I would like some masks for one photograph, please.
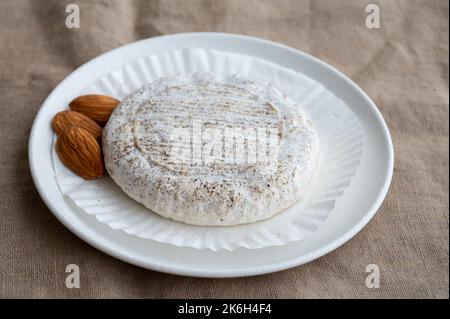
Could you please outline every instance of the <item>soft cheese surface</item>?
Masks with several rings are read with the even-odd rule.
[[[254,222],[270,217],[297,202],[304,194],[317,169],[319,153],[319,145],[316,133],[299,106],[274,88],[234,76],[220,77],[198,74],[162,78],[141,88],[124,99],[113,113],[103,132],[103,148],[106,167],[113,180],[131,197],[160,215],[190,224],[222,226]]]

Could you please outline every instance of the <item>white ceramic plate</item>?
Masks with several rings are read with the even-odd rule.
[[[117,258],[145,268],[176,274],[204,277],[236,277],[269,273],[300,265],[317,258],[337,248],[351,238],[366,225],[376,212],[388,191],[393,171],[393,146],[388,129],[379,111],[367,95],[343,74],[317,59],[299,51],[270,41],[245,36],[215,33],[186,33],[147,39],[111,51],[96,58],[80,67],[59,84],[45,101],[36,118],[31,133],[29,145],[30,166],[34,181],[41,196],[54,215],[68,228],[82,239],[99,249]],[[251,250],[217,251],[182,248],[135,237],[112,229],[82,211],[66,199],[59,190],[54,174],[51,160],[53,135],[50,124],[52,118],[69,100],[80,83],[88,82],[139,58],[162,51],[192,47],[213,49],[259,57],[292,69],[318,81],[346,103],[359,119],[365,130],[365,148],[360,167],[350,187],[336,204],[336,208],[318,231],[304,240],[281,247],[272,247]]]

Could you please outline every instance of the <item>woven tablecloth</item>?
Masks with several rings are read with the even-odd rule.
[[[0,8],[0,297],[41,298],[119,297],[202,298],[210,297],[265,298],[343,298],[347,297],[376,298],[448,298],[449,272],[449,200],[448,195],[449,153],[449,82],[448,55],[449,9],[447,0],[326,1],[274,0],[257,1],[225,0],[97,1],[1,0]],[[374,219],[353,239],[328,255],[302,266],[269,275],[234,279],[198,279],[165,274],[139,268],[110,257],[83,242],[57,221],[38,195],[30,174],[27,152],[30,130],[37,111],[53,88],[77,67],[103,52],[136,40],[166,34],[189,31],[215,31],[245,34],[273,40],[310,53],[342,71],[360,85],[377,104],[391,130],[396,156],[393,182],[385,201]],[[67,264],[80,265],[81,279],[79,289],[68,289],[65,285]],[[377,264],[380,269],[380,288],[370,290],[365,284],[367,264]],[[71,2],[80,7],[80,29],[66,28],[66,7]],[[377,4],[381,14],[380,28],[366,28],[366,6],[371,3]]]

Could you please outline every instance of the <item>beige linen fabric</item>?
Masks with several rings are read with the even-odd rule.
[[[1,0],[0,5],[0,136],[2,149],[0,153],[0,296],[4,298],[154,297],[167,298],[245,297],[302,298],[385,297],[402,298],[448,298],[449,245],[448,192],[449,95],[448,84],[448,0],[413,1],[409,0],[377,1],[370,0],[338,1],[263,0],[259,1],[224,0],[98,1]],[[389,194],[375,218],[353,239],[337,250],[309,264],[277,273],[262,276],[236,279],[199,279],[163,274],[139,268],[117,260],[97,250],[80,240],[55,219],[38,195],[30,175],[27,154],[28,138],[35,115],[44,100],[54,87],[79,65],[108,50],[142,38],[187,31],[217,31],[246,34],[277,41],[312,54],[341,70],[355,81],[371,96],[382,112],[392,133],[396,155],[394,178]],[[68,290],[65,286],[65,266],[73,262],[81,267],[81,288]],[[381,12],[381,29],[365,28],[365,6],[373,2],[379,4]],[[68,3],[77,3],[81,10],[81,29],[65,28],[65,8]],[[380,267],[381,280],[380,289],[367,289],[364,283],[366,266],[373,263]]]

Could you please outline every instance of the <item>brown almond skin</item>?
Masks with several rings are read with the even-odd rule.
[[[66,110],[68,111],[63,111],[56,114],[52,121],[52,126],[54,130],[57,134],[61,134],[66,127],[71,125],[79,127],[84,129],[94,136],[95,139],[100,140],[102,135],[102,128],[94,121],[88,117],[80,113],[74,111]]]
[[[103,95],[85,95],[78,97],[69,103],[69,106],[71,110],[81,113],[87,116],[99,124],[99,125],[104,126],[107,122],[114,109],[116,108],[120,101],[112,97]]]
[[[58,137],[56,144],[56,150],[62,162],[77,175],[87,180],[91,180],[104,175],[105,170],[102,152],[99,144],[97,141],[89,132],[82,128],[74,126],[67,126]]]

